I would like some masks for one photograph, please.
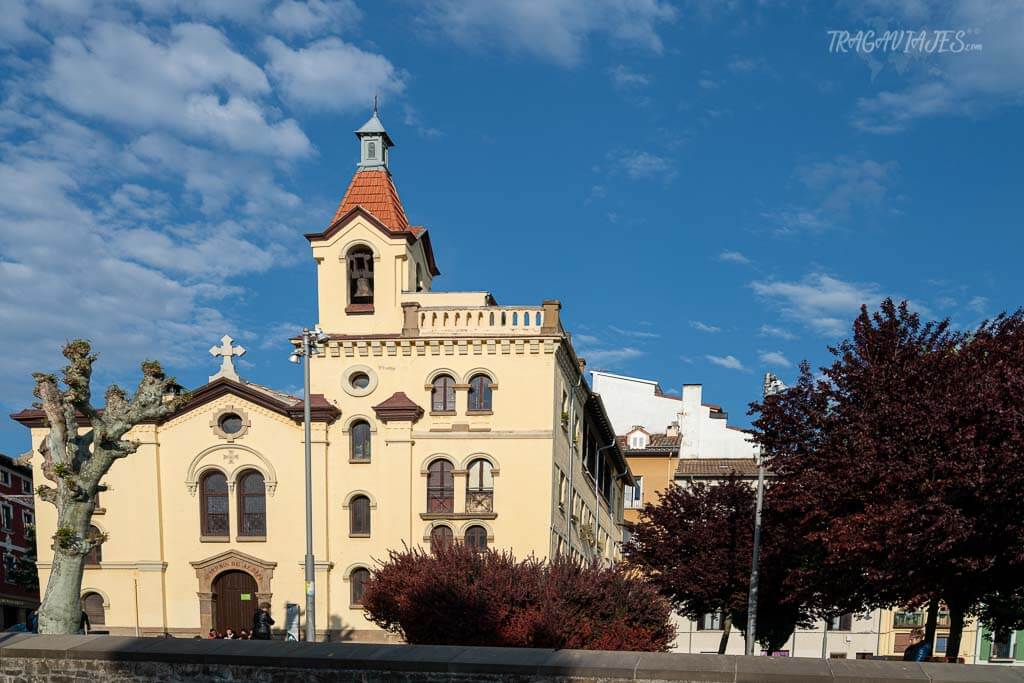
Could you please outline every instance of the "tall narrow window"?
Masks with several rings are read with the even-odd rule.
[[[479,525],[474,525],[467,528],[465,534],[465,542],[466,546],[478,551],[484,551],[487,547],[487,532],[485,528]]]
[[[370,536],[371,530],[371,506],[369,498],[363,495],[359,495],[352,498],[349,504],[350,520],[350,536],[361,537],[366,537]]]
[[[454,379],[448,375],[439,375],[432,381],[432,412],[455,412],[455,398]]]
[[[350,575],[350,587],[351,593],[350,602],[351,606],[361,606],[363,601],[365,584],[369,579],[370,575],[368,570],[364,568],[355,568]]]
[[[250,470],[242,474],[238,482],[239,536],[252,537],[266,536],[266,509],[265,484],[263,475],[259,472]]]
[[[417,262],[415,265],[415,277],[414,288],[416,292],[420,292],[424,290],[422,275],[422,270],[421,265]]]
[[[360,420],[354,423],[350,430],[351,445],[350,446],[350,460],[354,462],[369,462],[371,459],[371,429],[369,424],[365,421]]]
[[[476,459],[471,462],[468,468],[468,474],[466,504],[466,512],[477,513],[488,513],[493,512],[493,475],[491,463],[483,459]]]
[[[349,304],[358,305],[372,305],[374,288],[373,261],[373,253],[368,247],[358,246],[348,252],[347,260],[349,285]]]
[[[207,473],[203,478],[201,485],[201,532],[203,536],[216,537],[225,537],[229,535],[228,514],[228,491],[226,475],[215,471]]]
[[[491,380],[487,375],[479,374],[472,377],[469,384],[469,401],[468,406],[470,411],[492,411],[492,384]]]
[[[430,539],[432,552],[445,548],[450,547],[454,539],[453,533],[451,528],[445,525],[438,525],[431,530]]]
[[[367,159],[376,159],[376,143],[370,140],[367,144]]]
[[[454,484],[453,467],[451,463],[445,460],[436,460],[428,467],[427,486],[427,513],[439,513],[452,512],[454,507]]]
[[[97,544],[90,549],[85,558],[85,564],[99,566],[102,561],[102,544]],[[88,532],[88,538],[91,540],[96,540],[102,537],[102,533],[97,527],[90,525]]]

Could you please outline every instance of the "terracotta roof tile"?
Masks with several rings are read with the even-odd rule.
[[[366,210],[392,230],[401,231],[409,230],[410,226],[389,171],[382,170],[361,170],[356,172],[334,216],[332,224],[356,206],[360,206]]]
[[[757,466],[755,458],[698,458],[696,459],[680,459],[676,473],[676,477],[726,477],[733,473],[739,476],[746,477],[757,476]]]

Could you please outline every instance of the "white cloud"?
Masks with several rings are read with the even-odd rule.
[[[711,354],[704,356],[708,361],[716,365],[729,369],[741,371],[747,371],[747,369],[739,359],[731,355],[722,356],[710,355]]]
[[[721,331],[721,328],[717,326],[707,324],[700,321],[691,320],[689,324],[693,328],[698,331],[706,333],[716,333]]]
[[[862,304],[873,306],[882,298],[877,286],[872,284],[860,285],[843,281],[824,273],[810,273],[799,282],[770,281],[755,281],[750,284],[757,295],[767,300],[780,309],[783,314],[806,325],[817,333],[827,336],[838,337],[847,333]]]
[[[128,125],[139,130],[166,129],[240,150],[293,158],[312,153],[311,144],[294,119],[268,121],[270,112],[254,99],[270,93],[270,86],[261,68],[233,49],[223,33],[205,24],[179,24],[172,27],[166,44],[145,36],[142,29],[102,22],[94,26],[83,39],[65,35],[55,40],[49,72],[41,88],[52,98],[73,112]]]
[[[750,264],[750,259],[740,252],[727,250],[721,252],[718,257],[718,260],[725,262],[730,262],[740,264]]]
[[[882,27],[923,29],[944,28],[967,30],[962,41],[981,45],[981,50],[914,55],[910,58],[902,52],[872,55],[866,60],[874,76],[889,65],[905,82],[905,87],[888,89],[857,101],[857,110],[851,118],[852,124],[859,129],[880,134],[890,134],[902,131],[920,120],[943,116],[976,116],[1003,106],[1019,107],[1024,100],[1024,43],[1019,39],[1024,31],[1024,5],[1018,2],[998,2],[987,0],[957,0],[949,3],[914,2],[914,10],[909,11],[900,4],[876,4],[869,6],[869,21]]]
[[[967,307],[979,315],[984,314],[989,304],[988,298],[981,296],[974,296],[966,303]]]
[[[631,347],[626,347],[615,349],[588,349],[580,353],[592,367],[598,367],[615,368],[620,367],[623,362],[643,356],[644,352],[638,349]]]
[[[609,326],[609,330],[619,335],[641,339],[646,339],[659,338],[661,335],[657,333],[643,330],[631,329],[625,329],[614,326]]]
[[[267,38],[262,45],[269,58],[267,69],[272,78],[282,88],[284,98],[294,104],[317,109],[335,111],[366,110],[376,94],[401,93],[404,88],[404,77],[385,56],[362,50],[335,37],[314,42],[304,48],[292,49],[276,38]]]
[[[719,83],[711,79],[707,78],[703,78],[698,80],[698,85],[703,89],[710,90],[719,88]]]
[[[792,367],[792,363],[786,358],[782,352],[778,351],[759,351],[759,360],[766,365],[787,368]]]
[[[621,90],[631,90],[641,88],[649,85],[650,79],[647,75],[633,71],[628,67],[622,64],[609,68],[608,72],[614,86]]]
[[[884,200],[898,166],[896,162],[881,163],[870,159],[856,159],[840,156],[830,161],[801,165],[796,172],[797,177],[808,189],[822,194],[821,211],[829,215],[847,215],[855,205],[878,205]]]
[[[803,205],[790,206],[776,210],[765,212],[761,215],[775,225],[773,230],[776,235],[787,235],[825,231],[849,219],[855,212],[865,210],[877,210],[884,206],[891,186],[894,182],[899,167],[896,162],[883,162],[840,155],[831,160],[804,164],[796,168],[794,176],[809,193],[809,201]]]
[[[775,337],[786,340],[793,340],[797,338],[794,334],[783,328],[765,324],[760,327],[759,332],[760,336],[766,336]]]
[[[675,173],[671,163],[667,158],[646,152],[631,152],[621,157],[618,162],[630,178],[635,179],[662,177],[667,179],[673,177]]]
[[[573,66],[581,61],[585,45],[592,36],[605,35],[614,42],[643,48],[661,54],[663,46],[658,30],[659,25],[676,20],[677,12],[672,5],[662,0],[493,0],[486,2],[475,0],[430,0],[423,17],[425,21],[459,43],[474,48],[484,48],[495,45],[565,66]]]
[[[284,0],[270,14],[270,23],[276,29],[287,35],[301,35],[308,36],[328,32],[336,33],[344,31],[359,23],[362,13],[353,0]]]

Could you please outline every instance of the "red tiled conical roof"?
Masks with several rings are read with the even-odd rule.
[[[410,227],[402,204],[389,172],[383,169],[365,169],[356,172],[334,216],[332,224],[356,206],[361,206],[393,231],[406,231]]]

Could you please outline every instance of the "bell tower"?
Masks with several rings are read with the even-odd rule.
[[[360,140],[360,159],[358,166],[360,170],[379,169],[388,170],[389,149],[394,145],[379,118],[379,110],[377,98],[375,96],[373,112],[369,120],[354,133]]]

